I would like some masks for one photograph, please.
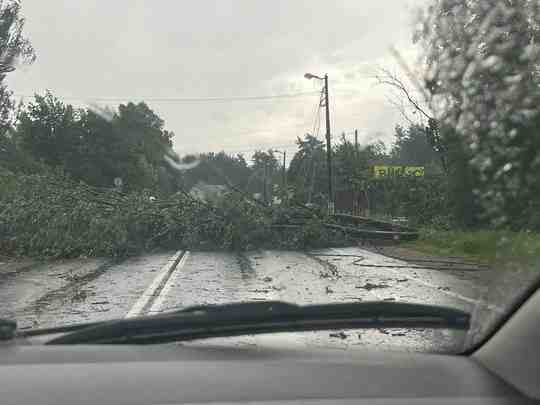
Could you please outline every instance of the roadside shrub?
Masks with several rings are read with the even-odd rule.
[[[405,177],[371,180],[369,186],[374,211],[378,216],[390,218],[400,216],[407,217],[412,226],[432,226],[443,229],[450,229],[454,220],[451,213],[451,200],[449,196],[447,180],[444,176],[431,176],[427,175],[423,177]]]

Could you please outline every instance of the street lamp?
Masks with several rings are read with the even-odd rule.
[[[273,152],[282,154],[283,156],[283,165],[282,169],[283,173],[283,191],[284,199],[286,202],[288,195],[287,188],[286,169],[286,151],[274,150],[273,151]]]
[[[310,80],[314,78],[321,80],[323,80],[325,79],[318,76],[314,75],[310,73],[305,73],[304,76],[306,79]]]
[[[309,73],[305,73],[304,77],[309,80],[314,79],[323,80],[324,82],[325,115],[326,129],[327,158],[328,174],[328,212],[330,215],[334,214],[334,196],[333,192],[332,169],[332,155],[331,142],[330,123],[329,106],[328,83],[328,75],[326,74],[322,77]]]

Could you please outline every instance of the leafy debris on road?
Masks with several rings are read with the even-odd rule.
[[[311,255],[312,258],[318,262],[322,266],[324,270],[321,270],[319,274],[320,278],[340,278],[340,273],[339,275],[338,269],[336,265],[328,261],[329,260],[322,259],[316,255]]]
[[[352,237],[346,230],[329,227],[334,222],[332,218],[316,210],[291,206],[267,206],[241,193],[232,191],[216,202],[208,203],[197,199],[182,190],[174,194],[154,197],[155,193],[149,190],[120,192],[114,189],[95,187],[74,180],[65,175],[46,172],[38,174],[13,173],[0,168],[0,213],[0,250],[3,254],[50,257],[126,256],[157,248],[206,248],[242,251],[259,248],[286,249],[299,249],[351,245]]]
[[[344,332],[342,331],[335,333],[330,333],[329,336],[334,338],[345,339],[349,336]]]
[[[406,336],[406,331],[393,331],[383,328],[379,328],[378,331],[383,334],[393,336],[393,337]]]
[[[363,285],[357,286],[355,286],[355,288],[360,289],[364,289],[368,291],[375,289],[389,288],[389,285],[385,284],[375,284],[368,282]]]
[[[82,290],[78,290],[71,298],[71,301],[74,302],[78,302],[83,301],[87,299],[89,295],[93,295],[93,293],[92,293],[87,290],[86,290],[80,289]]]

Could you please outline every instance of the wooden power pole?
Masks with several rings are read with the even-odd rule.
[[[330,120],[330,105],[329,100],[328,79],[328,75],[325,73],[324,80],[325,111],[326,135],[327,152],[328,182],[328,214],[334,214],[335,205],[334,200],[333,184],[332,169],[332,150],[331,143]]]

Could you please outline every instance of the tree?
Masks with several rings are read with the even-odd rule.
[[[277,170],[279,166],[279,162],[275,156],[273,150],[263,151],[258,150],[254,152],[252,159],[252,166],[254,170],[262,169],[266,168],[272,172]]]
[[[106,119],[92,110],[84,110],[81,114],[80,126],[83,133],[83,140],[79,146],[79,164],[70,174],[74,177],[82,180],[92,185],[104,187],[112,187],[114,177],[119,177],[120,173],[116,168],[120,158],[117,154],[118,146],[115,145],[117,142],[113,125],[110,119]]]
[[[20,1],[14,0],[0,0],[0,65],[3,73],[10,71],[18,62],[33,63],[36,57],[35,52],[29,40],[24,37],[23,30],[25,19],[20,16],[21,5]]]
[[[394,97],[388,99],[400,112],[403,117],[412,125],[420,123],[428,124],[429,121],[435,119],[434,113],[432,111],[429,102],[429,95],[422,89],[415,89],[413,84],[417,81],[412,77],[407,81],[388,69],[384,68],[380,68],[376,77],[378,83],[386,86],[394,91]],[[411,76],[409,69],[401,59],[401,56],[394,50],[394,54],[401,63],[404,70]],[[412,115],[416,116],[413,119]]]
[[[335,176],[335,186],[336,192],[343,190],[349,191],[358,190],[363,187],[363,182],[365,182],[369,176],[369,167],[373,162],[372,147],[368,146],[362,149],[357,148],[342,135],[341,142],[335,144],[333,149],[333,160]]]
[[[16,137],[21,148],[31,154],[36,160],[41,161],[51,166],[63,166],[69,173],[78,163],[79,158],[78,153],[83,135],[80,129],[80,113],[71,106],[63,103],[49,92],[42,96],[36,95],[34,101],[29,103],[25,110],[21,112],[18,119],[19,123],[17,128]]]
[[[536,174],[540,169],[540,139],[537,134],[540,123],[540,51],[537,44],[540,39],[540,4],[534,0],[507,0],[494,2],[485,0],[436,0],[430,5],[416,39],[423,47],[427,64],[425,83],[431,94],[444,141],[454,149],[449,152],[455,159],[454,166],[463,172],[461,182],[466,181],[469,195],[480,203],[485,217],[493,224],[517,227],[540,227],[539,205],[540,179]],[[459,169],[459,164],[467,169]]]
[[[127,190],[138,190],[146,188],[158,192],[171,193],[178,189],[178,173],[166,163],[164,157],[170,150],[173,134],[164,129],[164,121],[144,103],[120,105],[117,113],[100,111],[95,108],[89,109],[76,109],[47,92],[43,97],[38,95],[20,113],[16,130],[13,135],[13,140],[18,147],[34,159],[52,167],[57,168],[74,178],[95,186],[112,187],[114,178],[121,178]]]
[[[34,50],[29,40],[24,37],[23,30],[25,20],[20,15],[21,5],[19,1],[6,1],[0,0],[0,136],[6,136],[6,131],[12,127],[14,118],[13,111],[15,107],[12,98],[12,93],[8,89],[4,82],[7,74],[15,69],[15,66],[20,63],[33,63],[36,57]]]
[[[184,186],[188,189],[200,182],[213,185],[224,185],[233,187],[240,190],[247,190],[252,172],[243,156],[241,154],[234,156],[229,155],[222,151],[218,153],[213,152],[202,154],[197,157],[193,156],[191,160],[198,160],[199,164],[193,168],[186,171],[184,175]],[[189,163],[189,160],[184,162]]]
[[[326,167],[326,156],[323,142],[312,135],[306,134],[303,139],[298,137],[296,142],[298,146],[298,150],[293,157],[288,168],[288,184],[294,188],[293,201],[300,203],[308,203],[315,202],[322,203],[323,195],[326,195],[327,191],[328,178]]]
[[[407,120],[410,126],[422,131],[430,148],[437,153],[443,170],[448,172],[448,146],[441,136],[440,125],[431,106],[431,96],[428,89],[423,88],[421,84],[416,79],[397,51],[394,50],[394,54],[409,78],[408,82],[401,78],[396,74],[387,69],[380,69],[379,73],[376,77],[379,83],[390,87],[395,93],[393,97],[388,99],[400,112],[403,117]],[[412,91],[416,85],[416,91]]]
[[[402,165],[430,166],[433,170],[440,171],[440,163],[439,156],[430,143],[424,127],[418,124],[413,124],[406,128],[399,125],[395,127],[395,139],[390,152],[392,163]]]
[[[293,200],[299,203],[316,203],[320,205],[324,204],[328,197],[328,178],[326,154],[324,142],[307,133],[304,138],[297,138],[298,150],[291,161],[288,171],[288,181],[294,190]],[[334,184],[336,193],[348,193],[357,192],[366,186],[365,182],[369,179],[369,167],[387,158],[384,143],[380,142],[357,148],[343,136],[340,141],[334,144],[333,151]]]
[[[35,53],[28,39],[23,36],[24,19],[20,14],[20,2],[16,1],[6,1],[0,0],[0,161],[5,165],[9,164],[10,169],[17,169],[28,168],[30,164],[30,160],[28,156],[23,156],[16,146],[12,138],[11,131],[13,127],[15,118],[15,105],[12,97],[12,93],[4,82],[6,75],[14,69],[16,64],[21,63],[32,63],[35,59]]]
[[[172,146],[173,133],[164,129],[164,121],[143,102],[137,104],[131,103],[119,105],[118,113],[113,116],[111,121],[114,129],[114,138],[113,151],[118,162],[117,167],[118,171],[117,176],[123,178],[128,188],[138,189],[143,188],[158,189],[159,179],[159,173],[169,173],[171,169],[165,162],[164,157]]]
[[[269,202],[272,200],[273,192],[273,185],[279,183],[279,163],[272,150],[265,151],[256,151],[253,155],[251,168],[253,172],[253,180],[250,184],[250,189],[258,193],[261,193],[265,202]]]

